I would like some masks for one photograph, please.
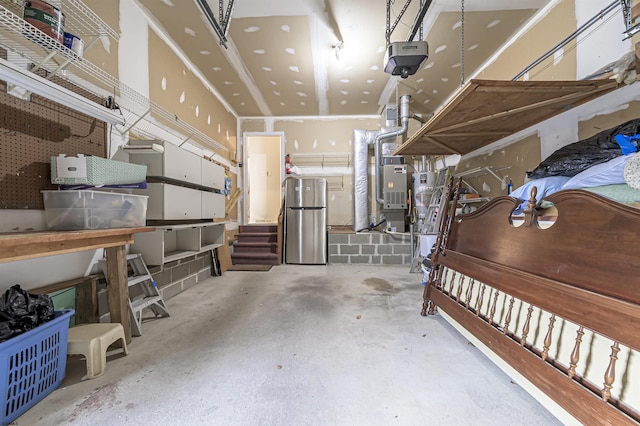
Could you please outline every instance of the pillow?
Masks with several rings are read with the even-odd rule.
[[[620,156],[606,162],[592,166],[574,176],[564,185],[562,189],[573,189],[615,184],[625,183],[624,176],[625,163],[636,154],[634,154]]]
[[[623,174],[625,182],[632,188],[636,189],[640,189],[640,155],[634,155],[633,158],[629,159],[625,165]]]
[[[525,201],[518,207],[518,210],[523,210],[527,207],[528,201],[531,195],[531,190],[534,186],[537,187],[536,202],[538,205],[544,197],[549,195],[562,189],[563,185],[571,179],[565,176],[552,176],[539,179],[531,180],[513,191],[509,195],[512,197],[521,199]]]

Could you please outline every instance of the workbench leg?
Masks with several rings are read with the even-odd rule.
[[[108,293],[110,317],[112,323],[121,323],[124,329],[126,342],[130,343],[132,338],[131,331],[131,319],[129,309],[129,302],[127,268],[127,264],[125,246],[109,247],[105,249],[107,268],[107,273]]]

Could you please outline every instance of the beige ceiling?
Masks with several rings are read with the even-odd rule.
[[[391,76],[383,71],[385,44],[386,0],[236,0],[229,27],[229,48],[223,48],[194,0],[138,0],[177,45],[241,117],[359,115],[378,114],[386,103],[395,103],[397,95],[410,94],[412,98],[412,112],[430,114],[461,86],[461,54],[460,3],[448,0],[434,0],[424,20],[424,38],[429,42],[429,59],[416,74],[406,79]],[[468,77],[549,0],[465,0],[464,74]],[[405,41],[421,2],[413,0],[391,37],[391,41]],[[392,24],[407,0],[392,0]],[[333,48],[339,41],[345,42],[339,61]],[[207,0],[217,16],[219,4],[218,0]]]

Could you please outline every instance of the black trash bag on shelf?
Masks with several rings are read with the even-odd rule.
[[[46,295],[31,294],[24,290],[18,285],[14,285],[4,293],[0,300],[0,342],[34,328],[52,319],[55,315],[53,303],[50,297]]]
[[[640,132],[640,119],[634,119],[613,128],[608,129],[588,138],[565,146],[557,150],[541,163],[532,171],[527,171],[527,177],[532,180],[551,176],[563,176],[572,177],[592,166],[609,161],[623,154],[620,145],[614,140],[617,134],[632,136]]]

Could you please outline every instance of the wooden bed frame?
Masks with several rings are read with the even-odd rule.
[[[583,424],[634,424],[640,421],[638,410],[615,397],[625,385],[622,372],[616,370],[617,353],[624,348],[626,353],[640,350],[640,211],[583,190],[565,190],[546,197],[555,205],[558,214],[553,226],[541,230],[539,214],[530,200],[523,225],[514,227],[510,216],[521,200],[505,196],[497,197],[474,212],[454,218],[455,202],[440,226],[429,278],[425,289],[422,315],[432,314],[440,309]],[[591,365],[586,369],[593,374],[585,378],[580,373],[585,362],[592,362],[594,348],[583,337],[593,332],[598,339],[606,340],[603,365]],[[449,183],[449,199],[457,199],[461,181]],[[562,337],[566,360],[553,355]],[[564,323],[576,325],[576,330],[568,334],[564,328]],[[564,319],[562,328],[555,322]],[[531,200],[535,201],[535,188]]]

